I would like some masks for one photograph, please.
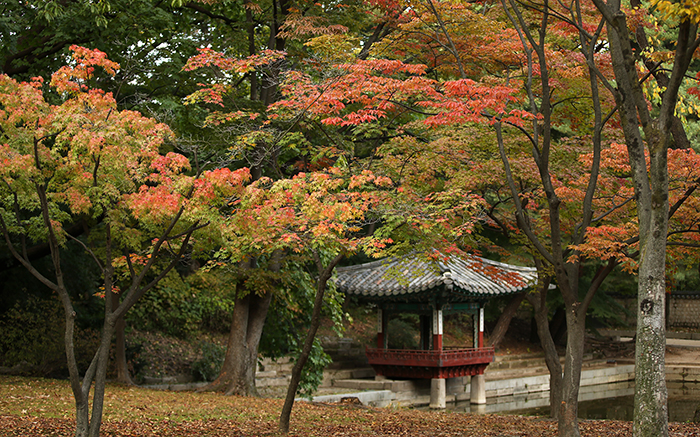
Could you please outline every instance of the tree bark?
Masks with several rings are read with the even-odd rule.
[[[534,316],[541,345],[545,355],[545,362],[550,374],[550,414],[552,418],[558,419],[560,415],[560,408],[557,407],[562,403],[563,385],[563,376],[561,363],[559,355],[549,327],[548,308],[546,304],[547,288],[543,288],[549,286],[549,280],[538,280],[538,291],[527,295],[528,301],[533,306],[534,312]]]
[[[330,278],[334,268],[340,261],[344,257],[344,253],[338,254],[328,265],[324,267],[321,262],[319,254],[314,251],[314,258],[315,258],[319,274],[310,327],[308,332],[301,352],[293,368],[290,382],[279,421],[279,431],[285,435],[289,433],[290,419],[296,393],[299,384],[301,379],[301,374],[312,349],[316,333],[320,325],[321,311],[327,282]]]
[[[635,436],[663,436],[668,434],[667,388],[665,378],[665,293],[665,239],[657,248],[651,244],[647,246],[639,270],[639,277],[635,363],[635,390],[633,431]]]
[[[270,291],[261,296],[250,294],[235,299],[232,322],[228,340],[226,352],[220,375],[212,382],[200,390],[204,391],[225,391],[226,395],[258,396],[255,384],[255,374],[257,366],[258,347],[272,296]]]
[[[528,292],[523,290],[523,292],[516,294],[506,306],[501,314],[495,327],[489,338],[489,342],[492,347],[496,348],[503,339],[509,327],[511,321],[515,315],[519,307]]]
[[[126,322],[123,316],[116,320],[115,329],[114,362],[117,382],[126,385],[134,385],[134,383],[129,372],[126,356],[126,345],[125,334]],[[119,305],[119,295],[113,292],[112,297],[112,309],[113,311],[117,309]]]
[[[567,340],[563,381],[561,402],[559,406],[559,414],[558,418],[559,436],[576,437],[580,436],[578,424],[578,400],[584,344],[585,322],[585,311],[582,315],[576,310],[576,306],[569,306],[567,309]],[[557,408],[553,404],[552,408]]]

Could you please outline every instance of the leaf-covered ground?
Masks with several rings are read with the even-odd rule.
[[[275,436],[278,415],[282,404],[282,400],[230,397],[214,393],[168,392],[109,385],[105,400],[105,415],[101,434],[105,436],[191,436]],[[444,412],[425,412],[406,409],[376,409],[350,405],[329,405],[298,402],[293,411],[290,436],[353,436],[370,437],[393,436],[466,436],[491,437],[556,436],[556,424],[550,420],[541,418],[497,415],[478,415]],[[73,401],[66,381],[12,377],[0,377],[0,436],[73,436]],[[582,436],[631,436],[631,423],[618,421],[581,421]],[[700,436],[700,424],[688,423],[672,423],[670,430],[672,436]]]

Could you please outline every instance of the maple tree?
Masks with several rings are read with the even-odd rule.
[[[399,223],[391,219],[403,196],[396,196],[393,182],[387,177],[375,175],[366,170],[354,175],[338,167],[330,167],[324,171],[301,173],[291,178],[275,181],[263,178],[250,185],[240,200],[240,213],[232,217],[229,223],[233,231],[226,246],[229,252],[238,251],[238,257],[249,255],[251,246],[268,253],[296,253],[310,258],[317,268],[316,287],[310,326],[303,345],[296,360],[280,417],[279,427],[281,432],[288,433],[290,418],[302,371],[309,357],[320,322],[324,296],[334,268],[345,257],[359,251],[371,256],[386,254],[386,248],[394,243],[394,238],[401,238],[408,242],[405,232],[397,232],[409,219],[422,229],[413,232],[426,241],[432,228],[442,228],[432,231],[436,238],[444,237],[453,227],[444,228],[439,220],[433,221],[417,216],[414,209],[412,217],[401,211]],[[454,211],[450,209],[441,209],[437,206],[440,216],[447,220]],[[370,230],[376,225],[381,227],[375,231]],[[432,219],[439,217],[435,210]]]
[[[206,86],[189,96],[187,102],[207,109],[206,129],[230,139],[226,152],[218,155],[223,159],[250,166],[254,181],[264,176],[280,179],[287,178],[301,170],[317,170],[329,166],[337,156],[337,148],[327,143],[325,132],[313,136],[309,127],[296,127],[294,120],[275,120],[268,116],[266,106],[276,100],[278,77],[289,54],[280,52],[290,44],[295,48],[288,51],[295,53],[298,41],[320,34],[331,37],[346,26],[329,24],[330,20],[339,18],[350,26],[356,26],[366,20],[352,3],[337,9],[321,3],[303,4],[304,14],[290,2],[272,5],[273,17],[265,44],[260,44],[253,24],[269,13],[270,9],[263,7],[264,3],[246,2],[246,22],[249,27],[247,50],[237,51],[235,47],[228,47],[222,52],[204,48],[187,62],[184,70],[203,74],[212,71]],[[273,291],[280,286],[279,270],[285,264],[279,258],[281,254],[267,252],[251,244],[249,256],[242,258],[236,269],[239,280],[239,294],[236,302],[225,362],[220,375],[207,389],[224,389],[227,393],[255,394],[254,372],[260,338]],[[253,276],[270,279],[265,286],[259,287],[246,279]]]
[[[228,199],[240,190],[249,176],[247,170],[218,169],[191,176],[185,172],[190,170],[188,159],[176,153],[160,154],[159,149],[170,134],[168,127],[132,111],[118,111],[112,94],[87,86],[97,67],[113,75],[119,67],[101,52],[74,46],[72,65],[60,68],[52,77],[51,84],[63,102],[54,106],[45,100],[41,78],[20,83],[4,75],[0,76],[0,109],[2,202],[0,206],[0,224],[5,242],[14,257],[34,276],[59,296],[65,312],[65,347],[76,410],[76,436],[98,436],[101,425],[109,351],[116,323],[135,302],[169,272],[197,238],[197,233],[219,217],[218,209],[228,207]],[[61,254],[66,244],[78,244],[92,257],[102,274],[102,290],[106,300],[100,343],[89,367],[81,371],[76,364],[74,345],[75,313],[61,263]],[[54,277],[46,276],[36,269],[27,254],[28,244],[43,241],[49,245]],[[65,231],[69,225],[89,221],[100,223],[93,227],[91,240],[76,239]],[[115,271],[120,265],[126,270],[127,288],[118,290],[115,283]],[[162,259],[165,268],[153,271]]]
[[[397,136],[384,151],[395,150],[396,174],[435,188],[444,187],[445,168],[438,163],[446,156],[454,156],[455,147],[462,153],[457,162],[473,164],[473,150],[465,150],[457,143],[467,138],[437,129],[433,133],[418,129],[420,124],[435,128],[489,122],[493,127],[503,168],[476,168],[507,181],[506,196],[492,197],[498,206],[510,202],[509,213],[517,216],[517,228],[523,232],[537,257],[542,285],[555,278],[567,308],[567,362],[563,375],[553,343],[545,344],[553,380],[552,404],[564,407],[552,410],[560,419],[560,435],[578,435],[576,412],[586,313],[595,293],[611,270],[629,256],[606,256],[607,263],[594,267],[598,270],[583,299],[579,301],[579,271],[587,265],[580,251],[592,230],[591,244],[606,227],[600,226],[598,216],[613,222],[618,236],[628,237],[637,230],[625,224],[630,218],[627,202],[613,207],[626,213],[607,214],[604,206],[597,202],[601,152],[606,144],[623,136],[618,124],[610,121],[616,107],[613,93],[601,92],[599,79],[612,76],[610,53],[601,50],[596,38],[603,39],[599,15],[590,3],[576,4],[574,9],[546,3],[539,9],[522,8],[517,2],[502,2],[502,9],[490,28],[503,30],[476,41],[488,48],[488,41],[510,41],[507,57],[493,57],[505,70],[483,76],[480,83],[466,78],[488,63],[471,66],[462,62],[460,49],[475,45],[466,34],[458,32],[462,6],[427,1],[414,3],[393,35],[374,45],[383,55],[389,51],[400,58],[410,54],[426,61],[433,71],[441,71],[449,77],[446,81],[425,78],[426,68],[390,59],[362,59],[332,66],[338,73],[321,81],[309,74],[291,73],[283,91],[289,96],[276,104],[276,108],[314,117],[324,124],[350,127],[377,124],[384,119],[396,120],[401,113],[413,113],[415,121],[396,129]],[[596,150],[586,169],[569,167],[586,147]],[[492,222],[507,232],[509,223],[490,214]],[[448,170],[458,183],[468,181],[453,167]],[[592,110],[582,110],[575,102],[579,100],[592,102]],[[410,173],[407,164],[414,160],[425,162]],[[567,189],[568,185],[585,182],[576,194]],[[542,316],[537,320],[546,323],[546,307],[540,306]],[[526,142],[515,140],[519,131],[526,134]],[[484,173],[471,176],[470,182],[483,178]],[[573,140],[558,140],[562,133]],[[612,246],[627,246],[618,239]],[[441,67],[440,59],[451,60]]]
[[[362,248],[373,248],[386,244],[372,235],[363,234],[360,229],[370,222],[372,209],[376,208],[381,198],[372,187],[392,186],[390,180],[367,173],[347,178],[341,177],[342,170],[331,167],[328,172],[302,173],[290,179],[284,179],[274,182],[262,178],[249,188],[249,197],[243,197],[242,202],[252,202],[243,208],[246,213],[237,215],[235,227],[241,239],[252,238],[269,251],[287,251],[306,254],[312,258],[317,269],[316,288],[310,327],[303,345],[294,365],[285,403],[280,418],[280,430],[286,434],[289,430],[289,421],[302,370],[308,359],[320,321],[322,305],[328,282],[335,267],[345,256]],[[242,247],[239,242],[234,247]]]
[[[615,82],[602,82],[615,98],[628,151],[636,201],[639,232],[639,276],[635,372],[636,378],[634,436],[668,435],[667,400],[664,365],[665,345],[664,315],[666,283],[666,250],[669,231],[669,216],[675,213],[676,205],[669,205],[669,172],[668,151],[672,136],[679,145],[683,144],[684,127],[678,120],[676,113],[680,90],[700,41],[697,32],[697,11],[686,3],[674,6],[664,1],[653,1],[649,9],[636,2],[631,3],[637,10],[626,10],[618,3],[605,3],[598,0],[591,0],[601,17],[598,28],[606,27]],[[637,20],[639,10],[651,15],[662,13],[662,21],[673,21],[675,46],[670,50],[660,47],[666,54],[658,58],[651,49],[644,26]],[[654,100],[645,91],[642,78],[647,77],[655,84],[660,99]],[[599,35],[579,29],[582,38],[592,44],[598,43]],[[637,60],[647,69],[648,74],[638,69]],[[632,50],[633,44],[638,44],[643,50]]]
[[[307,144],[300,142],[295,132],[286,126],[274,125],[265,115],[265,107],[276,99],[277,79],[283,60],[281,51],[287,48],[290,38],[323,28],[328,16],[339,17],[338,10],[319,3],[297,5],[290,1],[251,1],[244,3],[242,17],[225,19],[227,25],[243,26],[244,32],[241,38],[226,39],[229,44],[202,50],[188,61],[183,70],[192,74],[205,75],[210,88],[203,88],[188,97],[187,102],[206,109],[206,130],[226,141],[226,150],[217,154],[217,159],[249,166],[254,180],[267,176],[283,178],[293,173],[289,171],[307,150]],[[260,339],[274,289],[280,287],[280,270],[283,266],[280,253],[271,253],[250,246],[250,256],[239,258],[235,270],[238,277],[238,290],[225,361],[220,376],[209,385],[208,389],[225,389],[226,393],[255,394],[255,369]],[[211,2],[211,9],[217,11],[216,18],[221,19],[220,2]],[[301,23],[293,28],[286,25],[286,20]],[[265,285],[254,284],[253,277],[264,280]],[[307,17],[302,17],[298,8],[306,9]],[[351,21],[354,14],[347,14],[344,19]],[[179,2],[185,7],[192,2]],[[350,13],[351,7],[341,12]]]

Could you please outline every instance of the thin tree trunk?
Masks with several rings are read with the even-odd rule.
[[[562,392],[562,396],[558,420],[559,436],[566,437],[576,437],[580,436],[578,424],[578,401],[584,344],[585,322],[585,311],[582,316],[576,311],[575,306],[570,306],[567,310],[567,340]]]
[[[106,375],[109,362],[109,352],[111,344],[111,340],[114,333],[114,326],[111,318],[106,320],[103,326],[102,341],[97,353],[97,367],[94,379],[94,384],[92,400],[92,412],[90,420],[90,428],[89,437],[99,437],[102,420],[104,405],[104,399],[106,384]],[[90,389],[88,385],[87,390],[88,394]]]
[[[523,290],[523,292],[516,294],[506,306],[501,314],[495,327],[492,333],[489,337],[489,342],[492,347],[496,348],[503,339],[507,331],[511,321],[515,315],[519,307],[528,292]]]
[[[550,414],[552,418],[559,419],[560,408],[563,392],[563,378],[561,361],[549,328],[548,308],[546,305],[546,299],[547,291],[542,289],[543,285],[538,284],[539,292],[532,294],[528,294],[527,298],[533,307],[534,311],[534,318],[536,323],[539,339],[545,355],[545,362],[550,374]],[[549,281],[545,281],[548,287]]]
[[[76,437],[87,437],[89,429],[89,411],[88,396],[84,395],[80,381],[80,373],[75,363],[74,344],[74,340],[73,336],[75,327],[75,319],[76,315],[66,291],[63,290],[58,292],[63,302],[65,314],[65,321],[64,344],[68,365],[70,382],[75,401],[76,419]]]
[[[248,44],[248,55],[252,56],[257,53],[255,37],[255,25],[251,8],[247,5],[251,2],[245,2],[246,25]],[[252,70],[249,74],[250,82],[250,101],[256,101],[259,96],[257,72]]]
[[[279,421],[279,431],[284,434],[289,434],[290,419],[296,393],[300,381],[303,368],[307,361],[313,346],[316,333],[320,324],[322,306],[327,283],[331,276],[333,270],[344,256],[344,253],[339,254],[332,260],[328,266],[323,267],[318,253],[314,252],[319,275],[310,326],[301,352],[293,368],[290,382]]]
[[[126,357],[126,346],[125,333],[126,323],[123,316],[116,321],[115,330],[115,337],[114,360],[116,375],[116,381],[126,385],[134,385],[128,369],[128,365]],[[119,305],[119,295],[113,292],[112,297],[112,310],[115,311]]]

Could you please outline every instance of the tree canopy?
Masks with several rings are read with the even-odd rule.
[[[251,394],[259,339],[273,293],[284,289],[284,269],[303,263],[317,268],[316,300],[320,303],[334,266],[347,254],[385,255],[440,246],[453,250],[486,251],[537,266],[541,284],[555,283],[567,310],[567,366],[550,363],[561,435],[577,435],[576,410],[586,313],[604,279],[617,267],[640,274],[639,342],[647,351],[641,362],[663,353],[661,317],[668,270],[698,254],[698,113],[698,8],[691,2],[577,0],[567,4],[551,2],[457,2],[426,0],[315,2],[285,0],[132,2],[75,0],[63,2],[6,2],[0,25],[0,94],[2,226],[7,250],[31,272],[30,246],[43,243],[49,246],[57,276],[54,281],[35,273],[48,287],[62,291],[59,254],[68,240],[85,248],[102,269],[106,296],[113,294],[115,268],[131,279],[118,308],[105,310],[106,328],[173,266],[155,263],[159,255],[181,256],[199,246],[212,266],[226,265],[238,274],[228,356],[221,374],[248,382],[227,383],[227,393]],[[636,420],[635,432],[647,436],[650,417],[663,435],[663,402],[649,406],[650,392],[663,396],[663,365],[641,366],[638,411],[655,411]],[[244,271],[265,271],[265,279],[253,287]]]

